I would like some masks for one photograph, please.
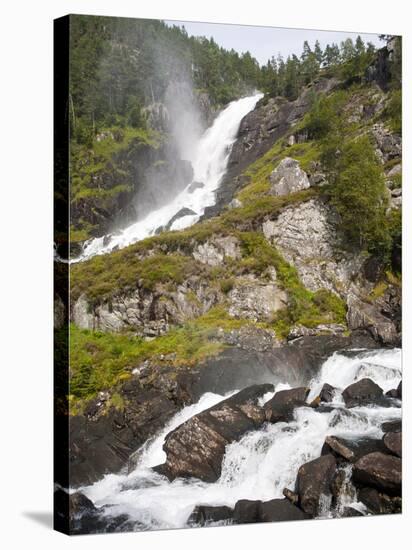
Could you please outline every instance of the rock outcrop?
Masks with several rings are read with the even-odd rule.
[[[292,420],[293,416],[293,412],[296,407],[307,405],[306,400],[309,393],[309,388],[303,387],[287,390],[277,391],[274,396],[266,403],[264,407],[267,420],[273,423],[281,421],[284,422]]]
[[[171,326],[182,324],[205,313],[213,306],[223,301],[224,295],[219,289],[208,284],[207,280],[195,275],[171,291],[164,287],[158,287],[153,290],[142,289],[136,283],[136,289],[117,295],[109,301],[93,305],[83,293],[72,306],[72,320],[77,326],[88,329],[112,332],[119,332],[123,330],[132,330],[139,335],[152,337],[160,335],[168,331]]]
[[[310,183],[306,173],[301,169],[298,161],[289,157],[284,158],[272,172],[269,177],[270,185],[271,183],[270,193],[277,196],[285,195],[309,188],[310,187]]]
[[[346,407],[349,408],[377,403],[382,401],[383,395],[383,390],[374,382],[370,379],[364,378],[352,384],[345,389],[342,394]]]
[[[402,512],[402,499],[399,497],[387,495],[387,494],[380,492],[376,489],[369,487],[362,487],[358,492],[358,500],[365,505],[369,513],[374,514],[394,514]]]
[[[379,439],[362,438],[354,439],[346,439],[334,436],[327,436],[322,449],[322,455],[331,453],[338,459],[343,459],[348,462],[353,463],[360,459],[362,457],[373,452],[384,452],[385,448],[383,442]]]
[[[200,244],[194,249],[192,254],[195,259],[201,263],[213,266],[219,266],[223,264],[226,259],[238,260],[241,256],[239,243],[237,238],[233,236],[217,236],[212,239]]]
[[[380,307],[380,304],[374,304],[363,301],[357,296],[350,292],[347,298],[348,310],[347,314],[348,326],[353,330],[361,328],[369,331],[375,339],[385,345],[392,346],[396,346],[400,344],[400,335],[396,320],[400,308],[400,304],[393,303],[392,307],[387,304],[386,309]]]
[[[247,278],[238,280],[235,287],[228,293],[229,305],[228,313],[233,317],[247,319],[254,321],[268,321],[272,320],[276,312],[286,307],[288,302],[288,297],[285,291],[279,288],[276,283],[270,283],[262,282],[255,278],[249,277]]]
[[[214,482],[220,477],[222,460],[225,452],[226,445],[238,439],[249,430],[254,430],[265,422],[265,411],[257,405],[258,398],[268,391],[273,391],[273,386],[268,384],[249,387],[209,409],[193,417],[167,435],[163,448],[167,456],[166,463],[157,470],[171,479],[178,477],[195,477],[208,482]]]
[[[326,455],[320,457],[305,464],[299,468],[296,484],[296,491],[299,496],[299,504],[303,511],[313,516],[317,516],[321,505],[321,499],[331,497],[331,485],[336,469],[336,459],[331,455]]]
[[[359,274],[363,259],[351,253],[336,253],[339,243],[337,232],[338,219],[332,209],[320,199],[313,199],[303,203],[285,208],[275,220],[269,220],[264,223],[262,229],[266,238],[277,247],[287,261],[296,267],[302,282],[309,290],[316,291],[323,288],[344,295],[352,284],[352,280]]]
[[[391,453],[401,458],[402,458],[402,432],[390,432],[385,434],[383,438],[383,442],[387,450]]]
[[[216,205],[205,210],[205,218],[212,217],[220,213],[224,207],[230,203],[236,192],[247,182],[242,173],[246,167],[255,161],[269,150],[278,139],[286,135],[295,123],[310,109],[312,102],[312,93],[330,93],[340,82],[335,78],[321,78],[310,87],[305,88],[295,101],[288,101],[283,97],[270,98],[257,104],[256,108],[245,116],[241,123],[236,141],[233,146],[229,159],[227,171],[216,193]],[[297,135],[294,141],[300,141],[305,138]]]
[[[401,492],[402,476],[402,462],[400,458],[379,452],[374,452],[364,456],[354,464],[353,473],[353,478],[357,483],[375,488],[384,493],[391,495],[400,496]]]

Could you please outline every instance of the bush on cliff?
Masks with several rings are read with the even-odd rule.
[[[388,199],[382,167],[377,158],[373,147],[367,135],[343,144],[337,157],[333,172],[334,180],[330,190],[332,202],[340,217],[340,225],[348,246],[355,246],[362,250],[366,250],[385,258],[389,251],[391,244],[390,234],[386,214]]]

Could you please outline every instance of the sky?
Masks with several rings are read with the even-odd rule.
[[[218,44],[226,49],[232,48],[240,53],[248,51],[256,58],[261,65],[266,64],[267,60],[279,53],[285,58],[293,53],[300,56],[303,44],[306,39],[312,47],[317,39],[320,42],[322,49],[329,43],[335,42],[339,44],[343,40],[350,36],[353,40],[360,34],[365,43],[370,42],[381,48],[384,44],[376,34],[369,34],[330,31],[326,31],[254,26],[174,21],[166,21],[167,24],[180,26],[184,25],[189,35],[212,37]]]

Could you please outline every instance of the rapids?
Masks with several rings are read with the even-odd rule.
[[[395,406],[386,408],[376,406],[356,407],[341,413],[344,407],[341,392],[350,384],[367,376],[376,382],[385,391],[397,386],[401,378],[401,351],[397,349],[383,349],[370,351],[354,350],[349,353],[336,352],[326,360],[317,374],[310,383],[309,401],[318,394],[325,381],[337,388],[331,411],[322,412],[306,407],[296,408],[292,423],[263,424],[261,429],[247,433],[238,441],[227,446],[220,479],[215,483],[207,483],[194,479],[177,479],[171,482],[150,468],[166,460],[162,447],[167,434],[192,416],[210,407],[232,394],[221,395],[210,393],[204,394],[196,404],[186,407],[174,416],[161,432],[138,451],[135,468],[129,473],[108,475],[92,485],[81,489],[105,515],[114,517],[124,514],[129,517],[132,527],[137,530],[176,528],[184,527],[195,506],[200,504],[233,506],[238,499],[265,500],[282,497],[282,491],[286,487],[293,489],[299,466],[319,456],[326,436],[335,435],[350,438],[366,437],[381,438],[383,434],[381,427],[382,422],[399,419],[401,415],[401,409]],[[342,507],[349,504],[362,509],[349,485],[343,497]],[[290,387],[279,380],[273,380],[275,392]],[[327,517],[331,514],[330,506],[326,502],[320,515]],[[260,401],[261,405],[274,395],[268,392]]]

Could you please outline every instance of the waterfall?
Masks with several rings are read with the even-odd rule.
[[[81,489],[98,507],[105,506],[101,513],[113,517],[127,514],[135,529],[159,529],[184,527],[195,506],[201,504],[234,506],[238,499],[265,500],[282,497],[282,491],[286,487],[293,489],[298,470],[301,465],[319,456],[327,434],[350,438],[366,437],[382,438],[381,424],[385,421],[400,419],[402,410],[394,406],[385,408],[379,406],[355,407],[343,414],[342,393],[346,386],[367,375],[385,390],[396,387],[401,378],[401,353],[399,349],[387,350],[359,351],[348,354],[336,352],[323,365],[318,374],[310,383],[311,396],[315,396],[325,382],[336,387],[336,397],[329,410],[323,412],[309,407],[300,407],[295,410],[293,421],[288,423],[264,424],[261,429],[247,433],[238,441],[227,446],[222,466],[221,476],[216,483],[206,483],[196,479],[176,479],[171,482],[150,468],[166,459],[162,449],[166,435],[190,417],[212,406],[228,396],[209,393],[203,395],[197,404],[186,407],[174,416],[168,424],[154,439],[143,446],[135,469],[128,474],[111,474],[92,485]],[[348,501],[355,497],[349,489],[344,496],[345,504],[360,508],[360,503]],[[280,380],[274,380],[275,392],[288,387]],[[261,404],[271,398],[270,392],[262,398]],[[321,515],[329,514],[326,508]]]
[[[235,142],[241,121],[254,107],[263,94],[257,94],[231,102],[218,116],[212,126],[205,131],[194,150],[192,162],[194,177],[193,181],[169,203],[154,211],[150,212],[143,218],[116,234],[93,239],[85,243],[82,255],[77,259],[84,260],[98,254],[108,253],[115,248],[122,248],[152,235],[160,228],[164,228],[169,224],[171,230],[185,228],[197,222],[204,212],[206,208],[215,204],[216,196],[216,191],[225,173],[232,145]],[[179,212],[187,212],[185,216],[178,217]]]

